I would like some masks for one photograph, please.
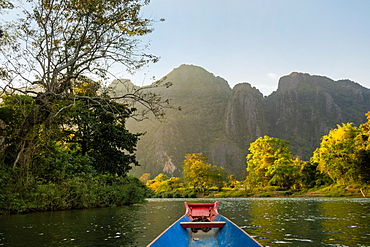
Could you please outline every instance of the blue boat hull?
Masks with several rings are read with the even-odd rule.
[[[219,247],[231,246],[235,247],[262,246],[257,242],[250,236],[240,228],[232,222],[226,218],[221,215],[217,215],[214,221],[223,221],[227,223],[221,228],[212,228],[209,232],[204,232],[200,230],[195,233],[190,230],[192,229],[184,229],[180,224],[180,222],[189,222],[190,218],[186,215],[182,217],[160,235],[151,243],[147,246],[156,247],[176,247],[200,246]]]

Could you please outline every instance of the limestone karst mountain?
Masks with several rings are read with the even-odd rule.
[[[277,91],[266,97],[248,83],[236,84],[232,90],[225,80],[210,73],[203,68],[191,65],[181,65],[166,76],[165,81],[171,81],[174,85],[167,89],[155,89],[166,98],[170,98],[172,106],[181,106],[183,111],[169,110],[164,121],[148,120],[140,122],[128,121],[127,126],[131,132],[146,132],[139,142],[137,149],[137,157],[141,166],[133,169],[133,174],[139,176],[146,171],[154,176],[161,172],[180,177],[185,154],[192,153],[203,153],[209,158],[209,162],[216,165],[225,167],[228,171],[242,178],[246,168],[245,157],[248,152],[249,144],[262,135],[268,135],[289,141],[293,154],[307,160],[320,142],[320,138],[332,128],[336,128],[336,124],[351,122],[358,125],[366,121],[365,113],[370,111],[370,90],[354,82],[348,80],[334,81],[325,77],[299,73],[293,73],[280,79]]]
[[[311,156],[313,151],[321,142],[320,138],[327,133],[331,129],[336,128],[338,124],[351,122],[358,126],[360,124],[366,122],[366,118],[364,114],[370,111],[370,90],[365,88],[354,82],[347,80],[334,81],[326,77],[299,73],[294,73],[283,77],[279,81],[278,90],[264,99],[264,106],[266,121],[268,125],[268,135],[289,141],[293,154],[300,156],[307,160]]]

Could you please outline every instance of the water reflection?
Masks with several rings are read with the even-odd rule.
[[[262,244],[266,246],[370,246],[370,202],[368,198],[348,199],[304,198],[241,198],[237,199],[220,199],[220,213],[232,220],[253,236]],[[34,214],[6,216],[0,216],[0,246],[145,246],[166,228],[185,213],[184,204],[185,199],[151,199],[146,204],[127,207],[40,213]],[[192,199],[191,202],[214,202],[214,199]]]
[[[369,224],[370,212],[370,201],[367,199],[334,199],[312,198],[284,198],[286,199],[275,198],[263,199],[258,198],[254,199],[246,199],[225,204],[236,209],[226,211],[225,215],[230,214],[230,218],[252,235],[261,243],[267,246],[370,246],[370,228]]]
[[[332,237],[328,240],[330,241],[325,240],[322,242],[327,243],[334,243],[338,245],[343,244],[343,239],[352,243],[358,243],[367,242],[369,245],[369,241],[370,235],[369,228],[365,223],[370,224],[370,206],[368,202],[358,201],[358,203],[354,203],[349,200],[345,200],[340,203],[341,204],[330,201],[326,201],[320,204],[321,210],[321,219],[323,223],[325,231]]]
[[[28,215],[1,216],[0,230],[1,234],[0,245],[21,246],[140,246],[135,241],[141,232],[143,213],[140,206],[132,206],[134,207],[111,208],[88,210],[53,212],[40,213]]]

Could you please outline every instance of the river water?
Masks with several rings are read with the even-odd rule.
[[[237,198],[231,199],[217,199],[220,203],[218,212],[227,217],[246,231],[264,246],[370,246],[370,198]],[[176,220],[183,215],[185,211],[183,203],[186,199],[149,199],[146,204],[123,207],[38,213],[21,215],[0,216],[0,246],[132,246],[145,246],[153,239]],[[189,199],[185,201],[198,202],[214,202],[216,199]]]

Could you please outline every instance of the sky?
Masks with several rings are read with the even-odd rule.
[[[147,66],[137,71],[134,76],[123,72],[119,77],[131,79],[134,84],[142,86],[152,82],[151,77],[159,79],[178,67],[182,64],[190,64],[200,66],[217,76],[224,78],[229,84],[231,88],[237,83],[248,82],[266,96],[277,90],[279,77],[295,72],[300,72],[329,77],[334,80],[349,79],[370,89],[370,1],[364,0],[229,0],[151,0],[150,4],[142,9],[143,17],[159,20],[164,17],[164,22],[153,22],[154,32],[142,38],[146,41],[150,39],[150,48],[145,52],[160,56],[159,62]]]

